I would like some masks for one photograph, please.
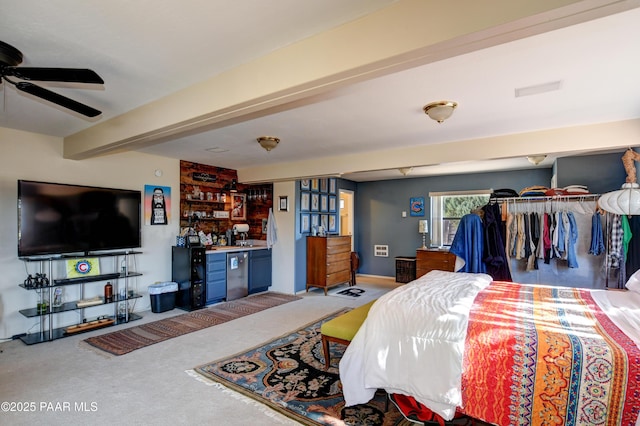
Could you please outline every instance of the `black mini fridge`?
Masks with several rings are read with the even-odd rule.
[[[189,311],[199,309],[205,307],[206,297],[206,251],[204,247],[182,247],[172,246],[172,281],[178,283],[178,290],[176,294],[176,307]]]

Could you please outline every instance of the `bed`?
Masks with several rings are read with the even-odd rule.
[[[367,318],[346,350],[339,366],[345,402],[349,406],[369,401],[377,389],[385,389],[388,393],[407,395],[446,420],[451,420],[457,412],[496,425],[570,425],[599,424],[640,425],[640,293],[519,284],[492,281],[490,275],[433,271],[384,295],[371,308]]]

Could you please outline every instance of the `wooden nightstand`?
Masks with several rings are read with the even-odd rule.
[[[440,270],[454,272],[455,266],[455,255],[447,251],[424,249],[417,249],[416,254],[416,279],[432,270]]]

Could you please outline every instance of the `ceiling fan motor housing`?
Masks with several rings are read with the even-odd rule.
[[[0,41],[0,66],[16,66],[23,62],[23,56],[21,52],[12,46]]]

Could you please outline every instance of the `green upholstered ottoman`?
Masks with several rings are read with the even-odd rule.
[[[370,308],[375,302],[374,300],[322,324],[321,329],[321,336],[325,361],[325,371],[329,366],[330,361],[329,344],[331,342],[348,345],[355,335],[366,318]]]

